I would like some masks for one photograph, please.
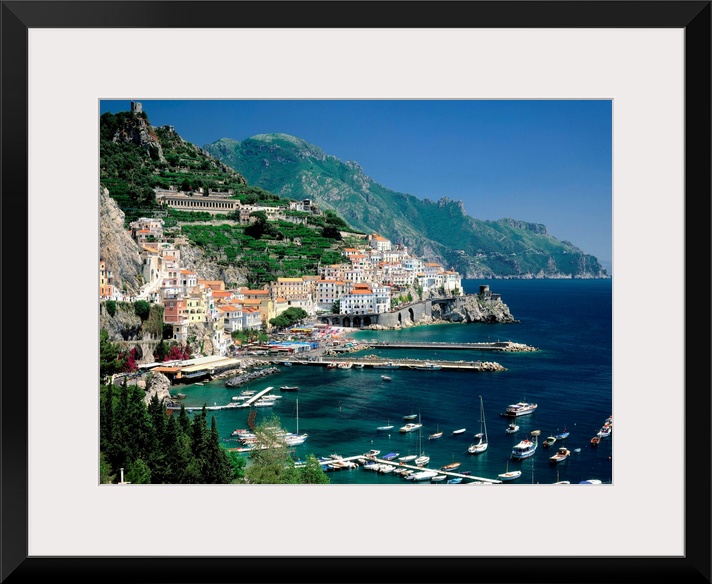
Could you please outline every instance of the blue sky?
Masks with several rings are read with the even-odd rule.
[[[340,159],[356,161],[373,180],[390,189],[421,198],[463,200],[468,215],[481,220],[508,218],[544,224],[554,238],[568,241],[595,257],[611,271],[612,245],[612,101],[602,100],[155,100],[138,98],[152,125],[172,125],[185,140],[201,146],[226,137],[240,141],[257,134],[279,132],[299,137]],[[130,110],[130,100],[101,100],[100,113]]]

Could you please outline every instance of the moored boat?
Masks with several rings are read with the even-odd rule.
[[[510,481],[518,478],[522,476],[522,471],[520,470],[508,471],[508,462],[507,460],[506,472],[498,474],[498,479],[502,481]]]
[[[514,446],[511,453],[511,458],[515,460],[521,460],[533,456],[537,448],[538,444],[537,438],[540,433],[540,430],[535,430],[530,433],[536,439],[533,441],[528,439],[524,439]]]
[[[452,435],[459,435],[464,433],[465,431],[466,433],[466,428],[462,428],[454,430],[453,429]]]
[[[597,434],[597,436],[601,438],[605,438],[610,436],[612,432],[612,426],[609,422],[605,422],[605,423],[601,428]]]
[[[429,440],[433,440],[441,438],[443,436],[443,432],[439,430],[439,424],[436,428],[436,432],[429,435],[428,438]]]
[[[566,428],[561,432],[553,435],[558,440],[563,440],[569,437],[570,433],[570,432],[566,430]]]
[[[478,440],[477,442],[473,442],[468,448],[468,453],[473,454],[479,454],[487,450],[488,444],[487,434],[482,396],[480,396],[480,417],[481,429],[479,433],[475,434],[474,438]]]
[[[525,402],[520,402],[508,405],[504,412],[499,415],[506,417],[517,417],[530,414],[534,412],[538,406],[538,404],[531,403]]]
[[[397,459],[400,462],[404,463],[413,461],[419,456],[415,454],[407,454],[409,455],[402,456]]]
[[[381,379],[384,381],[392,381],[392,377],[385,375],[381,375]]]
[[[434,371],[441,370],[443,366],[433,363],[427,362],[423,364],[414,365],[410,368],[420,370]]]
[[[400,365],[392,361],[386,361],[388,362],[374,364],[373,367],[375,369],[396,369],[400,368]]]
[[[399,429],[399,432],[404,433],[412,432],[413,431],[417,430],[422,427],[422,424],[409,422],[403,426]]]
[[[390,425],[390,421],[388,419],[387,424],[387,425],[377,427],[376,430],[380,432],[383,431],[388,431],[393,429],[394,427],[394,425]]]
[[[513,422],[509,424],[509,426],[505,429],[505,433],[510,434],[516,433],[520,429],[519,425],[518,425]]]
[[[556,454],[552,455],[549,459],[551,463],[557,463],[561,462],[565,460],[569,457],[571,453],[568,448],[564,447],[560,447]]]
[[[543,443],[543,447],[547,448],[553,446],[553,444],[557,441],[556,437],[552,436],[550,436],[546,438],[546,439]]]
[[[298,391],[300,387],[296,386],[281,386],[280,389],[280,391]]]
[[[454,452],[453,454],[453,458],[452,462],[447,464],[440,467],[440,470],[445,471],[453,471],[461,466],[461,462],[458,462],[454,460]]]
[[[407,478],[411,480],[418,481],[429,480],[433,478],[439,474],[437,472],[428,470],[417,472],[410,474]]]

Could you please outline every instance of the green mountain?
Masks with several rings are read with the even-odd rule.
[[[281,196],[297,200],[309,199],[317,203],[320,208],[333,210],[355,229],[366,232],[376,232],[396,243],[405,244],[416,254],[454,268],[467,278],[604,278],[610,277],[594,256],[585,253],[570,242],[558,240],[550,235],[544,225],[509,219],[494,221],[478,220],[467,215],[462,202],[443,198],[436,201],[394,191],[373,181],[355,161],[344,162],[299,138],[283,134],[260,134],[242,141],[224,138],[203,146],[205,150],[245,177],[249,183]]]
[[[253,212],[255,223],[243,225],[234,214],[218,215],[167,208],[156,202],[156,189],[200,193],[233,191],[231,197],[245,204],[258,204],[265,207],[288,206],[289,201],[258,186],[249,185],[245,177],[204,150],[182,139],[171,126],[152,127],[144,111],[104,113],[100,119],[100,185],[104,194],[101,198],[102,234],[100,252],[112,272],[132,290],[140,288],[140,264],[133,265],[139,250],[123,240],[107,237],[110,232],[125,236],[129,223],[140,217],[162,217],[166,236],[183,238],[188,245],[182,244],[182,262],[204,278],[225,280],[229,283],[259,287],[280,277],[292,277],[316,273],[319,265],[340,262],[344,247],[357,245],[361,238],[332,210],[316,213],[286,210],[281,218],[268,221],[264,211]],[[122,226],[115,226],[113,219],[123,213]]]

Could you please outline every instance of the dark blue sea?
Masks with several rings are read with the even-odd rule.
[[[418,413],[422,423],[422,450],[432,458],[428,468],[436,469],[454,461],[462,463],[457,472],[469,470],[472,476],[494,479],[506,470],[522,469],[522,477],[508,484],[552,483],[559,480],[573,483],[593,479],[612,484],[612,435],[594,448],[589,442],[612,413],[612,280],[463,280],[465,293],[478,293],[480,284],[488,284],[492,292],[499,293],[517,322],[510,324],[444,324],[413,327],[397,331],[357,331],[353,338],[399,341],[478,342],[509,340],[538,348],[536,352],[513,353],[447,350],[367,349],[352,356],[377,355],[390,358],[403,358],[495,361],[507,369],[499,372],[462,372],[362,369],[341,370],[297,365],[237,389],[226,389],[223,380],[173,389],[186,394],[185,405],[226,404],[243,389],[259,390],[271,385],[281,397],[272,408],[257,408],[257,422],[274,413],[288,431],[297,431],[297,399],[299,433],[308,433],[309,439],[294,451],[303,460],[310,452],[321,458],[335,453],[347,457],[378,449],[385,453],[420,454],[418,432],[400,433],[404,415]],[[332,484],[419,485],[396,476],[357,468],[328,472]],[[247,428],[248,409],[213,411],[225,446],[240,446],[230,435],[235,428]],[[535,413],[517,418],[520,432],[510,435],[504,432],[510,420],[499,415],[507,405],[522,401],[538,403]],[[535,430],[540,430],[539,446],[534,456],[519,462],[510,459],[511,447]],[[484,453],[474,455],[466,452],[474,434],[480,431],[479,396],[483,399],[489,447]],[[547,449],[541,445],[546,437],[564,430],[571,432],[569,438]],[[573,452],[567,460],[554,465],[548,460],[560,444]],[[298,385],[298,392],[279,392],[281,385]],[[426,437],[437,430],[444,431],[441,439],[429,441]],[[376,427],[394,424],[392,432],[377,432]],[[467,428],[464,434],[452,435],[453,429]],[[382,381],[381,374],[390,375],[392,382]]]

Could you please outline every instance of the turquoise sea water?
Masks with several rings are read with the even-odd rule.
[[[598,479],[605,483],[612,482],[612,447],[615,436],[604,439],[598,447],[591,447],[590,440],[612,413],[612,280],[464,280],[464,291],[476,294],[480,284],[489,284],[492,292],[500,294],[519,324],[450,324],[419,326],[397,331],[358,331],[354,338],[398,341],[478,342],[509,340],[539,348],[537,352],[519,353],[444,350],[368,349],[353,356],[372,354],[392,358],[404,358],[496,361],[507,369],[502,372],[461,372],[361,369],[341,370],[297,365],[237,389],[226,389],[224,380],[172,388],[186,394],[185,406],[224,405],[245,389],[259,390],[271,385],[281,397],[272,408],[257,408],[257,423],[264,415],[277,414],[286,430],[297,431],[296,405],[298,399],[299,433],[309,433],[308,441],[294,450],[297,457],[340,455],[347,457],[378,449],[383,453],[420,454],[418,432],[398,433],[405,414],[417,413],[421,415],[423,451],[432,458],[428,467],[434,469],[456,460],[462,463],[457,472],[469,470],[472,475],[493,479],[506,470],[522,469],[522,478],[507,484],[544,483]],[[359,468],[328,473],[332,483],[395,485],[429,484],[408,482],[393,474],[383,475]],[[247,428],[248,409],[212,411],[225,446],[240,446],[229,434],[236,428]],[[558,445],[545,449],[541,444],[545,438],[566,428],[571,436],[560,444],[572,449],[581,448],[581,452],[556,465],[548,461]],[[511,435],[504,434],[510,419],[499,416],[507,405],[521,401],[538,403],[535,413],[517,419],[521,431]],[[533,430],[540,430],[539,447],[532,458],[516,462],[509,458],[513,446]],[[479,396],[483,398],[489,446],[485,453],[473,455],[466,452],[474,434],[480,431]],[[298,392],[279,392],[281,385],[298,385]],[[438,429],[444,431],[441,439],[430,441],[426,437]],[[391,433],[376,432],[377,426],[394,424]],[[466,428],[465,434],[452,436],[453,429]],[[389,383],[380,379],[384,372],[393,378]]]

